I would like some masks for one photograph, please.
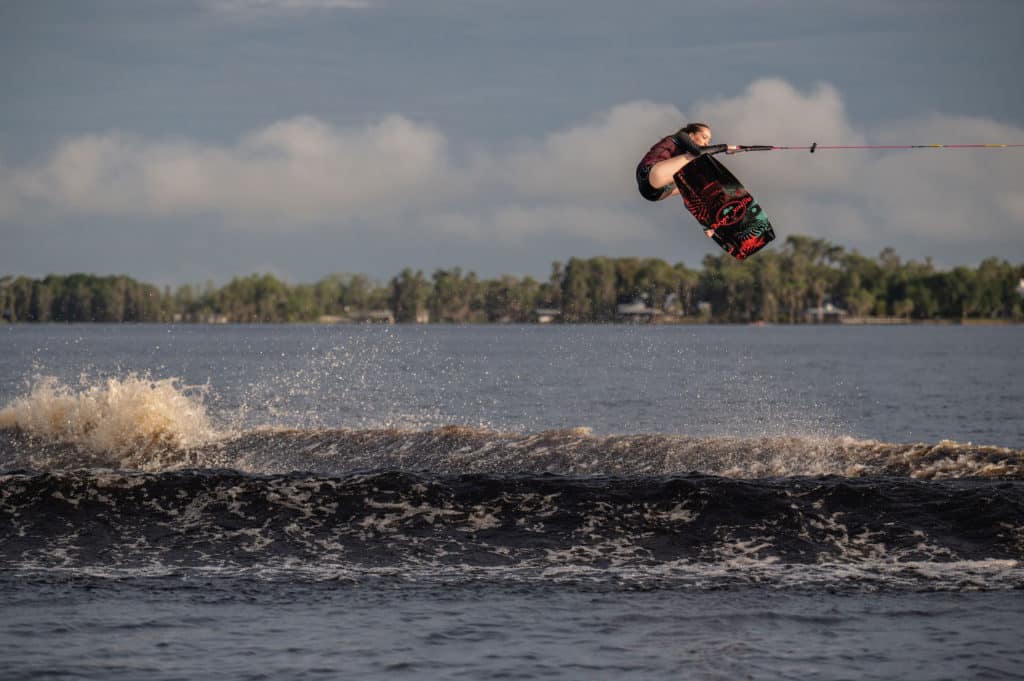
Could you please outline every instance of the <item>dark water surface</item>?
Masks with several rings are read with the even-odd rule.
[[[8,594],[0,635],[7,644],[5,678],[189,679],[230,678],[490,679],[511,678],[617,679],[625,678],[762,679],[912,679],[1018,678],[1024,662],[1018,634],[1022,594],[882,594],[857,596],[759,590],[638,592],[570,586],[504,586],[493,582],[468,586],[379,584],[375,587],[226,580],[209,577],[175,581],[27,583]]]
[[[624,327],[80,326],[40,325],[0,327],[0,639],[4,678],[766,678],[1020,678],[1019,630],[1024,622],[1024,393],[1020,327]]]

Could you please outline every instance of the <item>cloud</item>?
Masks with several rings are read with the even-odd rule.
[[[614,108],[577,127],[556,132],[539,141],[525,141],[509,152],[479,147],[470,150],[458,162],[450,157],[447,140],[436,129],[393,115],[378,123],[358,128],[337,128],[312,117],[291,118],[245,135],[234,146],[206,146],[187,140],[150,140],[121,133],[83,136],[63,142],[42,166],[17,171],[1,200],[8,213],[30,205],[69,214],[156,217],[208,215],[233,227],[254,230],[300,229],[310,225],[331,225],[341,230],[354,221],[389,223],[419,220],[445,234],[506,240],[548,231],[603,240],[619,240],[631,211],[623,210],[622,201],[636,201],[633,173],[638,151],[678,124],[680,113],[673,108],[640,101]]]
[[[1013,149],[970,150],[926,149],[878,151],[860,150],[822,150],[813,155],[801,151],[753,152],[736,156],[726,162],[756,194],[776,223],[790,226],[787,231],[810,234],[847,244],[854,235],[866,243],[889,244],[896,240],[942,243],[1009,240],[1020,250],[1024,225],[1021,208],[1024,192],[1017,178],[1024,156]],[[824,83],[803,93],[783,80],[767,79],[754,82],[739,96],[702,102],[694,107],[691,118],[711,122],[717,142],[805,146],[816,140],[822,145],[1001,143],[1024,141],[1024,130],[987,119],[933,115],[894,122],[859,132],[847,118],[841,96],[833,86]]]
[[[891,227],[922,237],[939,238],[951,242],[980,238],[989,239],[1021,240],[1024,213],[1020,210],[1024,194],[1019,177],[1024,158],[1019,149],[925,149],[884,155],[868,164],[861,180],[863,197],[872,197],[872,208],[875,215]],[[967,144],[1012,142],[1024,139],[1024,130],[982,118],[933,115],[919,120],[895,122],[879,132],[879,144],[897,144],[909,139],[917,143]]]
[[[230,145],[205,145],[191,140],[153,140],[117,132],[67,139],[41,165],[18,168],[0,166],[0,221],[39,219],[39,215],[205,218],[237,230],[297,232],[312,226],[342,233],[357,226],[398,234],[415,233],[508,243],[529,237],[558,234],[612,244],[656,242],[656,223],[685,218],[677,202],[653,205],[636,196],[633,174],[636,163],[650,145],[688,119],[710,122],[717,142],[803,146],[815,140],[821,144],[1003,142],[1024,141],[1024,130],[987,119],[932,115],[860,131],[848,118],[840,92],[824,83],[803,92],[781,79],[756,80],[739,95],[698,102],[685,116],[673,106],[645,101],[620,104],[565,129],[499,146],[465,144],[456,155],[447,137],[432,126],[395,114],[363,127],[337,127],[313,117],[292,118],[249,133]],[[975,243],[975,247],[1020,253],[1024,247],[1024,193],[1017,178],[1024,156],[1019,150],[924,150],[910,151],[755,152],[722,158],[764,205],[780,234],[803,233],[876,252],[886,245],[911,244],[928,254],[940,245]]]
[[[833,86],[823,83],[804,94],[785,81],[777,79],[763,79],[753,83],[741,95],[698,103],[691,113],[690,120],[704,121],[712,125],[715,141],[751,145],[808,146],[813,142],[857,145],[865,143],[865,138],[847,119],[841,96]],[[780,192],[799,192],[829,190],[849,185],[863,163],[864,156],[835,154],[820,162],[824,155],[811,157],[805,152],[771,152],[772,156],[750,155],[736,157],[737,168],[747,164],[759,168],[769,168],[770,172],[762,173],[759,186]]]
[[[539,142],[526,141],[505,158],[491,157],[478,171],[481,176],[503,179],[506,190],[528,197],[558,197],[583,201],[615,199],[623,200],[636,198],[635,168],[639,159],[654,142],[681,127],[682,115],[675,107],[641,101],[616,106],[596,116],[592,120],[566,130],[551,133]]]
[[[445,138],[435,130],[399,116],[388,116],[377,124],[357,129],[337,129],[309,116],[290,119],[249,134],[233,147],[204,146],[188,141],[151,141],[119,133],[86,136],[62,143],[43,167],[15,173],[4,201],[9,210],[33,203],[75,214],[164,216],[177,215],[215,215],[230,223],[259,227],[264,223],[301,225],[389,214],[396,195],[430,195],[447,165]]]

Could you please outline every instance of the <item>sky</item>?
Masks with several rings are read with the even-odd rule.
[[[407,267],[430,274],[438,268],[547,278],[553,261],[595,255],[653,257],[698,267],[705,255],[720,253],[677,199],[649,204],[636,191],[634,167],[651,145],[690,120],[710,122],[716,143],[790,145],[1024,143],[1024,97],[1019,70],[1024,63],[1024,2],[1009,1],[741,0],[719,2],[570,0],[0,0],[0,275],[123,274],[166,286],[269,272],[291,283],[311,282],[334,272],[365,273],[383,282]],[[890,246],[906,260],[931,258],[939,266],[975,265],[988,256],[1024,263],[1024,148],[972,150],[754,152],[721,158],[770,215],[779,243],[789,234],[811,235],[871,256]]]

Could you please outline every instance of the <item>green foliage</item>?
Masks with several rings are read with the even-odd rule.
[[[399,276],[391,280],[390,308],[397,322],[415,322],[426,309],[426,305],[430,294],[430,286],[424,277],[422,271],[413,272],[407,267]]]
[[[972,268],[963,266],[939,272],[930,260],[905,262],[889,247],[874,259],[814,237],[790,236],[778,248],[766,250],[742,263],[723,253],[706,255],[700,271],[654,258],[571,258],[567,263],[554,262],[547,282],[507,275],[485,281],[458,268],[436,270],[428,281],[422,272],[405,269],[384,286],[360,274],[332,274],[312,284],[290,285],[267,273],[238,277],[219,289],[211,282],[161,289],[124,276],[50,275],[42,279],[0,276],[0,311],[6,321],[96,322],[291,322],[367,318],[372,311],[389,311],[397,322],[423,321],[461,323],[533,321],[537,308],[560,310],[564,322],[614,322],[619,303],[640,301],[670,317],[708,319],[721,322],[801,323],[808,309],[831,303],[854,316],[882,315],[910,319],[979,319],[1024,320],[1024,300],[1018,291],[1024,268],[993,257]]]

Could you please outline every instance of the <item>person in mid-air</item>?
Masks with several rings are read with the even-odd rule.
[[[722,144],[710,146],[712,135],[710,127],[704,123],[691,123],[673,134],[663,138],[650,149],[640,162],[636,171],[639,192],[648,201],[659,201],[679,193],[674,181],[675,174],[688,163],[703,154],[733,153],[739,150],[737,146]]]

